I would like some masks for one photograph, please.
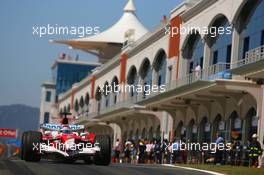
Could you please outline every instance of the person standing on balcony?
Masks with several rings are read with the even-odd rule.
[[[197,63],[195,69],[195,79],[199,79],[201,75],[201,67],[199,63]]]

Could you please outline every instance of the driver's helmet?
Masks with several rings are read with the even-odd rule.
[[[61,130],[59,131],[63,134],[72,134],[72,131],[70,127],[68,126],[63,126]]]

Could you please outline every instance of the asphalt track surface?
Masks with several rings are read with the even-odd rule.
[[[88,165],[81,162],[77,162],[73,164],[58,163],[53,161],[43,160],[37,163],[32,163],[19,160],[0,160],[0,175],[208,175],[208,173],[191,170],[181,169],[183,168],[168,167],[160,165],[142,165],[120,164],[113,164],[109,166],[102,166]]]

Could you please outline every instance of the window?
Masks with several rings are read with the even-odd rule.
[[[202,69],[203,67],[203,59],[204,61],[203,57],[204,56],[200,57],[200,65]]]
[[[158,86],[161,86],[162,82],[162,77],[163,76],[159,75],[158,80]]]
[[[264,30],[262,30],[261,35],[261,46],[264,45]]]
[[[109,101],[108,97],[106,97],[105,102],[105,107],[108,107],[109,105]]]
[[[226,64],[227,62],[226,68],[229,69],[230,67],[229,63],[231,63],[231,59],[232,45],[231,44],[227,46],[226,55]]]
[[[46,91],[46,102],[50,102],[51,100],[51,91]]]
[[[118,103],[117,102],[117,94],[115,92],[114,97],[114,104]]]
[[[249,49],[250,39],[250,37],[246,37],[245,39],[244,37],[243,50],[243,58],[241,59],[245,58],[246,54],[246,53]]]
[[[169,75],[168,80],[170,83],[172,79],[172,66],[170,66],[169,68],[168,66],[168,72],[169,70],[168,77]]]
[[[213,65],[217,64],[218,60],[218,51],[217,50],[213,52]]]
[[[193,62],[194,61],[190,62],[189,69],[189,73],[192,73],[193,71]]]
[[[49,112],[45,112],[44,115],[44,123],[49,123],[49,114],[50,116]]]

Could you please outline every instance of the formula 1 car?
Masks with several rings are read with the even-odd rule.
[[[24,132],[22,136],[21,151],[21,159],[26,161],[33,162],[38,162],[42,158],[56,160],[60,161],[64,161],[68,163],[72,163],[79,159],[84,160],[85,163],[89,164],[93,163],[97,165],[101,165],[106,166],[110,164],[111,160],[111,144],[110,137],[106,135],[100,135],[90,134],[84,131],[84,125],[53,124],[43,124],[41,127],[42,132],[30,131]]]

